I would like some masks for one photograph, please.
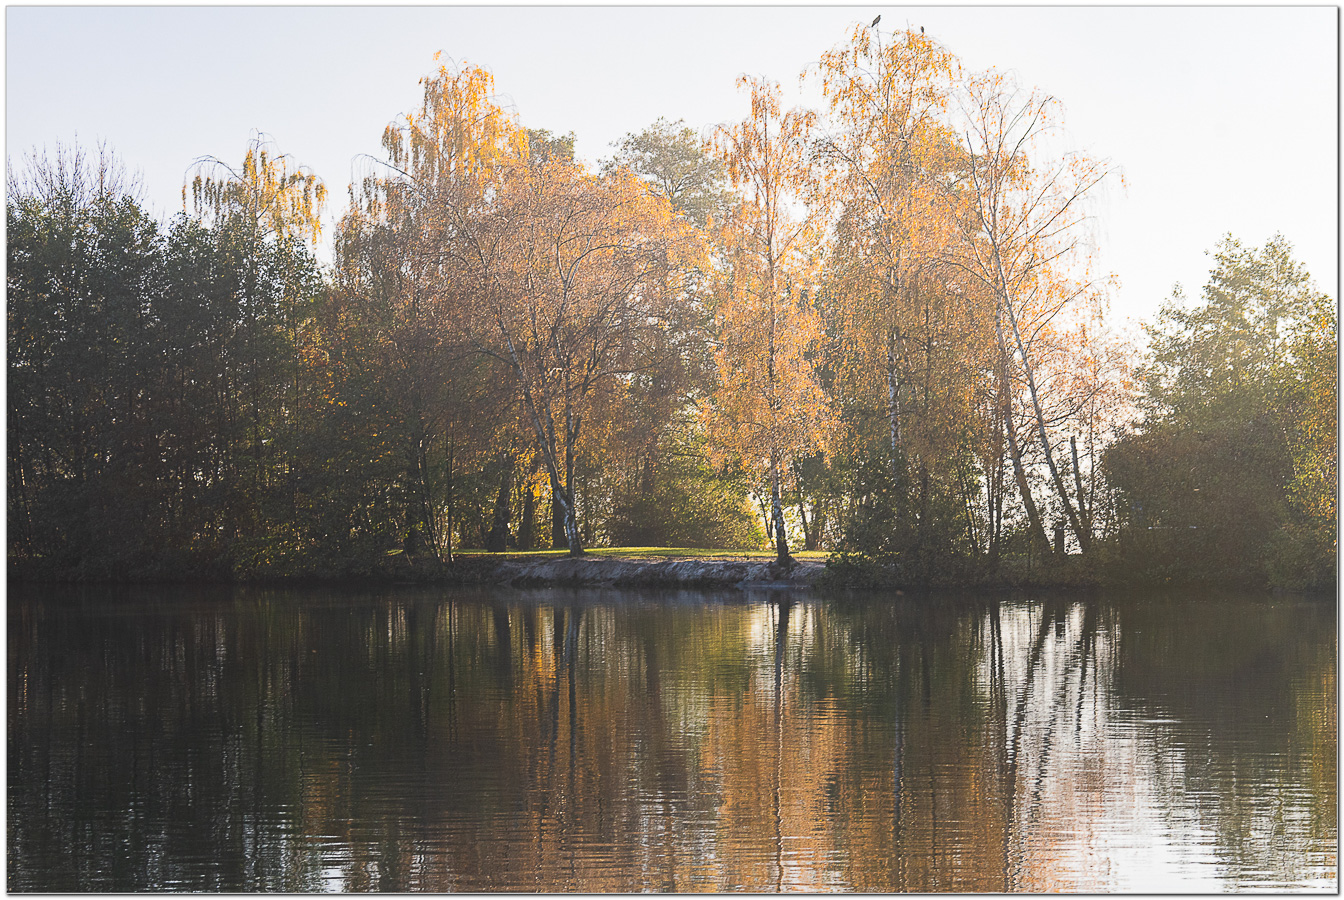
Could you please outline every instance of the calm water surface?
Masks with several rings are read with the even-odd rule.
[[[267,890],[643,891],[647,890],[1158,891],[1337,889],[1336,628],[1334,602],[1257,597],[930,601],[900,596],[824,602],[757,595],[591,591],[316,592],[11,588],[8,603],[8,887],[10,891]]]

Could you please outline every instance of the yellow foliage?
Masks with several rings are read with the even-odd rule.
[[[212,157],[199,159],[195,166],[196,173],[190,184],[192,204],[198,216],[212,216],[217,220],[238,218],[265,234],[280,238],[295,237],[316,242],[321,232],[320,217],[327,193],[325,186],[317,176],[300,166],[291,171],[289,156],[277,153],[273,142],[258,133],[250,141],[241,168],[235,169]],[[187,203],[187,185],[183,186],[184,209]]]
[[[720,129],[715,146],[735,186],[745,189],[747,200],[722,228],[719,237],[725,251],[716,301],[715,327],[717,343],[714,356],[720,379],[714,396],[700,405],[717,456],[737,456],[752,471],[777,477],[781,465],[795,456],[828,451],[838,422],[814,373],[812,361],[821,341],[820,321],[808,292],[814,290],[818,235],[812,215],[796,221],[789,214],[789,203],[810,188],[809,148],[814,115],[796,111],[780,114],[778,86],[744,79],[738,83],[751,89],[751,116],[733,127]]]

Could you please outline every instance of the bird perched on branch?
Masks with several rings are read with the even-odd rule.
[[[870,23],[870,27],[876,27],[880,21],[881,16],[880,14],[875,17],[873,21]]]

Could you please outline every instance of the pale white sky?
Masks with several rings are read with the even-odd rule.
[[[1178,280],[1196,296],[1209,268],[1207,252],[1226,231],[1256,245],[1282,231],[1324,291],[1338,298],[1338,10],[1332,7],[906,7],[878,6],[748,7],[8,7],[6,11],[6,151],[12,165],[33,146],[104,141],[143,176],[149,207],[162,216],[179,211],[182,177],[198,155],[239,161],[253,129],[272,134],[282,149],[323,177],[331,192],[330,221],[344,209],[351,175],[363,171],[362,154],[379,154],[383,127],[419,103],[418,79],[436,69],[433,53],[488,66],[525,125],[576,133],[578,155],[592,161],[610,155],[613,142],[663,116],[701,129],[745,116],[747,100],[733,88],[739,73],[775,77],[797,103],[798,73],[846,36],[851,26],[882,13],[882,28],[922,26],[974,71],[996,65],[1063,100],[1072,143],[1120,166],[1127,182],[1108,191],[1097,209],[1102,268],[1121,279],[1111,306],[1116,319],[1150,317]]]

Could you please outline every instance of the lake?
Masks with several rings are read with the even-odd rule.
[[[925,598],[899,595],[828,598],[759,593],[472,589],[322,590],[10,587],[8,603],[8,890],[17,891],[1024,891],[1337,890],[1337,634],[1335,600],[1260,595]]]

